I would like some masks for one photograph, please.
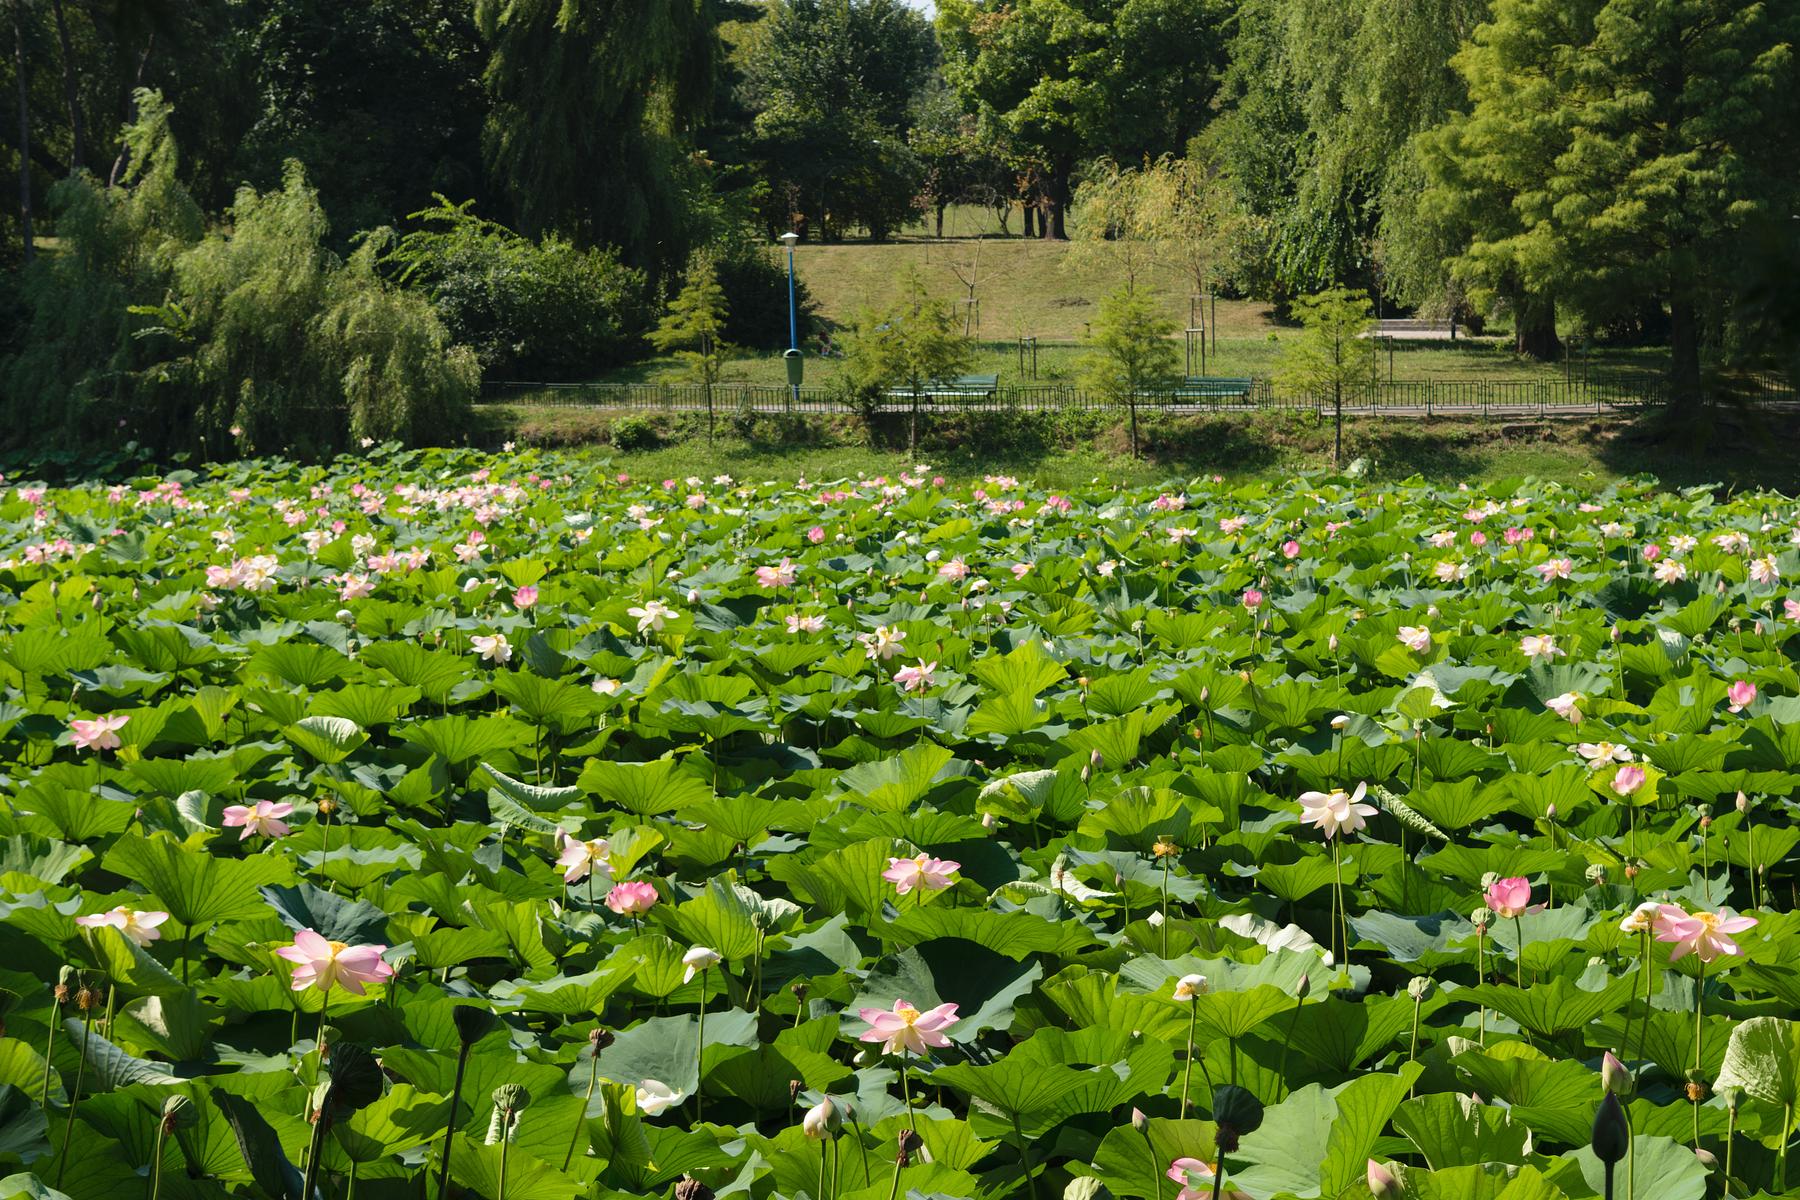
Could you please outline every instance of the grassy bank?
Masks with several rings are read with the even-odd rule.
[[[1098,477],[1129,484],[1216,474],[1231,478],[1282,478],[1331,466],[1332,424],[1305,412],[1169,418],[1146,422],[1144,456],[1133,460],[1120,422],[1101,414],[1026,414],[1019,418],[944,419],[923,425],[918,453],[906,453],[903,430],[896,425],[871,432],[845,417],[786,422],[766,418],[740,427],[722,419],[712,442],[694,416],[656,417],[591,409],[488,406],[484,439],[543,446],[588,447],[633,474],[664,477],[829,478],[896,472],[923,461],[951,479],[1005,472],[1057,486]],[[1413,476],[1451,483],[1530,475],[1569,482],[1651,473],[1672,486],[1719,484],[1735,489],[1759,487],[1800,492],[1800,438],[1776,417],[1724,412],[1709,445],[1665,437],[1647,424],[1617,418],[1483,423],[1457,420],[1351,419],[1345,423],[1345,462],[1362,459],[1371,478],[1395,480]]]

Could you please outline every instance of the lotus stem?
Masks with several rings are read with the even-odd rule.
[[[56,1030],[61,1020],[60,1016],[62,1003],[59,994],[53,994],[53,1007],[48,1029],[45,1054],[45,1070],[43,1079],[42,1102],[47,1114],[50,1104],[51,1086],[54,1070],[52,1058]]]
[[[464,1040],[459,1053],[453,1084],[450,1110],[447,1119],[439,1181],[438,1200],[447,1200],[447,1194],[452,1143],[456,1125],[456,1115],[471,1045]]]
[[[1017,1113],[1012,1114],[1012,1122],[1021,1160],[1021,1164],[1027,1180],[1030,1193],[1034,1200],[1038,1200],[1039,1196],[1038,1181],[1030,1162],[1028,1144],[1025,1139]]]
[[[589,1105],[597,1086],[599,1047],[595,1045],[591,1058],[590,1078],[586,1091],[583,1107],[576,1119],[573,1134],[562,1167],[563,1172],[567,1172],[578,1144]]]
[[[1190,1002],[1190,1018],[1187,1039],[1187,1054],[1184,1066],[1182,1092],[1179,1114],[1179,1119],[1186,1119],[1189,1100],[1191,1073],[1195,1052],[1195,1039],[1198,1001],[1193,998]]]
[[[700,994],[698,1021],[698,1042],[696,1054],[695,1115],[696,1123],[701,1119],[703,1107],[703,1070],[705,1023],[709,970],[702,970],[701,975],[702,984]]]
[[[900,1072],[901,1079],[908,1118],[908,1127],[916,1130],[916,1119],[914,1113],[907,1068],[911,1051],[903,1050]]]
[[[159,1118],[152,1170],[151,1185],[149,1191],[150,1200],[158,1200],[162,1171],[162,1159],[167,1130],[167,1121]]]
[[[70,1095],[63,1139],[57,1158],[57,1174],[54,1186],[60,1191],[68,1163],[69,1148],[85,1073],[85,1066],[88,1055],[88,1039],[91,1034],[92,1012],[84,1006],[83,1019],[83,1035],[74,1088]]]
[[[1702,1065],[1704,1029],[1703,1018],[1704,989],[1706,977],[1706,962],[1702,958],[1699,963],[1699,971],[1696,989],[1695,1020],[1695,1055],[1694,1068],[1697,1077]]]

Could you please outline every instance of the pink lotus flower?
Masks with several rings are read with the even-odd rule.
[[[885,1053],[907,1053],[924,1055],[928,1048],[946,1046],[950,1042],[944,1031],[956,1023],[957,1004],[946,1002],[923,1013],[904,999],[896,999],[892,1011],[870,1008],[859,1009],[859,1017],[870,1025],[870,1029],[860,1036],[861,1041],[882,1043]]]
[[[1242,596],[1242,603],[1245,609],[1254,613],[1261,605],[1265,598],[1264,593],[1256,588],[1246,589]]]
[[[1653,563],[1662,555],[1662,548],[1656,542],[1649,542],[1642,547],[1641,554],[1645,562]]]
[[[1338,788],[1330,792],[1309,791],[1301,794],[1299,800],[1303,808],[1301,823],[1318,828],[1328,840],[1341,831],[1353,833],[1365,827],[1367,817],[1376,815],[1378,809],[1362,802],[1367,790],[1366,783],[1359,783],[1353,795]]]
[[[516,608],[522,611],[535,606],[539,598],[539,591],[537,587],[532,585],[524,585],[514,591],[512,601]]]
[[[1488,908],[1501,918],[1516,918],[1526,913],[1540,910],[1543,905],[1531,906],[1530,901],[1531,889],[1529,881],[1523,877],[1512,877],[1495,881],[1486,890],[1485,901]]]
[[[634,882],[617,883],[610,890],[605,901],[608,908],[620,915],[638,916],[646,912],[661,899],[654,886],[646,882]]]
[[[809,543],[816,545],[822,543],[825,539],[826,534],[824,528],[816,525],[808,529],[806,536]]]
[[[277,950],[277,956],[297,964],[290,984],[293,991],[301,991],[311,986],[327,992],[335,985],[354,995],[364,995],[364,984],[384,982],[395,974],[393,968],[381,960],[386,945],[349,946],[342,942],[330,941],[313,930],[301,930],[295,936],[294,944]]]
[[[1218,1171],[1217,1166],[1192,1157],[1181,1157],[1174,1159],[1165,1176],[1180,1185],[1176,1200],[1210,1200],[1212,1190]],[[1240,1196],[1244,1194],[1235,1191],[1221,1195]]]
[[[934,662],[927,663],[921,660],[911,667],[904,667],[897,671],[894,678],[896,684],[904,690],[924,693],[933,685],[933,675],[938,664]]]
[[[1300,544],[1296,541],[1291,539],[1281,544],[1280,551],[1284,558],[1291,560],[1298,557],[1301,549]]]
[[[161,937],[158,927],[169,919],[170,913],[159,911],[141,911],[119,906],[109,911],[75,917],[75,925],[86,928],[113,927],[140,946],[145,946]]]
[[[1788,620],[1800,621],[1800,602],[1792,598],[1786,598],[1783,602],[1784,614]]]
[[[129,719],[129,714],[115,714],[91,719],[78,719],[70,721],[69,728],[72,742],[77,749],[102,751],[120,748],[121,742],[116,732],[123,728]]]
[[[286,836],[291,830],[289,825],[282,819],[292,814],[295,805],[288,802],[272,802],[264,800],[249,806],[239,805],[228,806],[223,811],[222,820],[224,827],[241,827],[240,841],[256,836],[275,838]]]
[[[1699,912],[1688,914],[1673,906],[1665,906],[1657,922],[1656,933],[1657,940],[1672,943],[1671,960],[1678,960],[1690,953],[1697,954],[1702,963],[1710,963],[1721,955],[1740,956],[1743,951],[1729,935],[1755,927],[1758,923],[1755,918],[1733,915],[1723,909],[1720,913]]]
[[[941,860],[922,853],[912,858],[890,858],[888,869],[881,874],[883,879],[896,885],[897,894],[906,895],[917,887],[931,893],[949,887],[955,882],[953,877],[960,867],[960,863],[952,860]]]
[[[575,839],[558,830],[558,841],[560,849],[557,865],[564,870],[565,883],[575,883],[585,878],[598,866],[601,875],[606,873],[606,863],[610,855],[610,846],[608,840],[603,838],[588,840]]]
[[[758,584],[765,589],[772,589],[792,586],[795,581],[797,569],[791,559],[784,557],[778,566],[763,566],[756,568],[755,574]]]
[[[1741,712],[1757,698],[1757,689],[1754,684],[1744,680],[1737,680],[1732,683],[1728,690],[1729,711],[1734,714]]]
[[[1432,636],[1428,627],[1423,626],[1411,627],[1404,626],[1399,628],[1396,635],[1399,641],[1415,653],[1422,654],[1429,652],[1432,646]]]
[[[1470,535],[1470,543],[1477,548],[1485,546],[1489,540],[1487,536],[1482,530],[1475,530]]]
[[[1567,558],[1553,558],[1532,568],[1547,582],[1556,579],[1567,580],[1571,578],[1574,564],[1572,560]]]
[[[1394,1193],[1398,1186],[1398,1180],[1388,1168],[1372,1158],[1367,1160],[1366,1169],[1366,1183],[1372,1195],[1376,1197],[1386,1197]]]
[[[1632,763],[1626,763],[1618,768],[1610,783],[1611,790],[1621,797],[1631,796],[1645,783],[1647,776],[1643,768]]]

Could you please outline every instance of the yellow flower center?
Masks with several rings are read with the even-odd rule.
[[[350,947],[345,943],[330,940],[329,945],[331,949],[331,956],[334,960],[343,952]]]
[[[908,1026],[912,1026],[922,1014],[914,1007],[908,1005],[899,1007],[895,1010],[896,1014],[902,1018]]]

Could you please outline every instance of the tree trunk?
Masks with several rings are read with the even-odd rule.
[[[53,0],[53,11],[61,50],[63,86],[71,131],[70,173],[78,172],[84,168],[85,129],[78,97],[76,69],[63,0]]]
[[[944,237],[944,218],[947,205],[942,202],[935,204],[935,214],[936,238],[940,240]]]
[[[1699,324],[1696,306],[1690,295],[1683,288],[1672,298],[1670,306],[1670,339],[1671,361],[1669,402],[1672,416],[1691,419],[1704,404],[1699,351]]]
[[[1036,209],[1033,201],[1027,199],[1021,203],[1022,215],[1022,236],[1027,239],[1033,238],[1036,234]]]
[[[129,161],[129,147],[121,142],[120,149],[109,173],[107,185],[109,189],[119,185]],[[155,34],[153,30],[147,38],[145,49],[139,59],[133,85],[133,91],[142,86],[148,64],[155,45]]]
[[[1052,169],[1045,183],[1041,198],[1044,210],[1040,217],[1040,232],[1045,240],[1066,241],[1067,237],[1065,215],[1070,198],[1072,165],[1060,163]]]
[[[29,94],[24,43],[23,5],[15,2],[13,11],[15,34],[15,69],[17,77],[19,144],[19,186],[23,260],[28,263],[34,258],[35,250],[32,219],[31,191]]]
[[[1543,361],[1553,361],[1561,356],[1562,346],[1555,327],[1555,304],[1553,300],[1522,293],[1514,299],[1515,331],[1515,349],[1517,353]]]

